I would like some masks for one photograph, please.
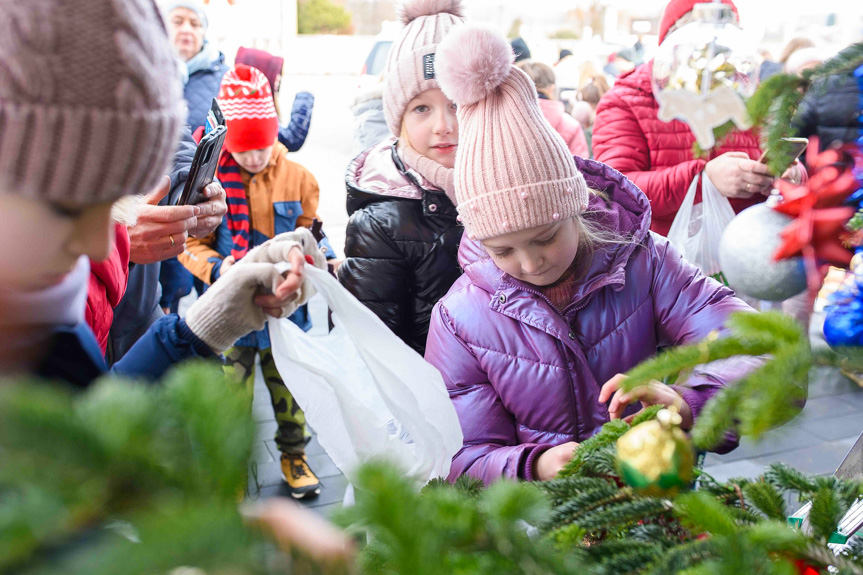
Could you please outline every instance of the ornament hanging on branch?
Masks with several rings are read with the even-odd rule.
[[[659,410],[655,419],[638,424],[627,432],[617,440],[617,464],[622,480],[636,491],[644,495],[661,496],[671,496],[691,485],[693,474],[694,456],[690,440],[680,428],[681,417],[675,407]]]
[[[719,252],[720,264],[730,287],[740,293],[758,300],[782,301],[798,294],[807,288],[807,280],[802,258],[791,258],[778,262],[774,261],[773,254],[779,248],[781,241],[780,233],[793,221],[791,217],[774,211],[765,202],[748,208],[737,215],[727,226],[720,241]]]
[[[677,119],[687,123],[694,133],[699,147],[705,151],[716,144],[714,129],[731,121],[739,130],[751,127],[744,99],[754,93],[758,68],[755,57],[755,46],[736,24],[736,17],[731,7],[720,2],[695,4],[693,11],[695,21],[671,33],[662,43],[653,62],[652,83],[654,96],[659,105],[658,118],[667,122]]]

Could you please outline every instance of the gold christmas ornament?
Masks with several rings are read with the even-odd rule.
[[[673,406],[658,412],[656,419],[639,424],[620,437],[617,442],[617,464],[622,480],[629,486],[641,494],[655,496],[673,496],[682,489],[688,488],[692,481],[694,461],[694,455],[690,441],[684,432],[679,428],[682,418]]]

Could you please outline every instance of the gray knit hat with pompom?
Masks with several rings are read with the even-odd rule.
[[[178,69],[164,26],[153,0],[0,0],[0,119],[0,192],[78,205],[115,200],[123,195],[149,192],[166,172],[176,147],[186,111]]]

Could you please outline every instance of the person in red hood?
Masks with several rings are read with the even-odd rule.
[[[758,162],[761,152],[757,134],[752,131],[733,131],[704,158],[696,158],[693,153],[694,136],[687,124],[676,120],[667,123],[657,119],[658,104],[653,95],[651,83],[653,59],[619,78],[613,87],[601,100],[597,108],[592,142],[595,159],[616,169],[631,179],[647,196],[651,203],[653,217],[650,230],[666,236],[692,180],[700,174],[709,178],[723,196],[728,197],[736,213],[763,200],[773,187],[773,179],[765,165]],[[699,0],[671,0],[666,7],[660,23],[658,39],[660,43],[674,30],[692,21],[692,9]],[[731,0],[723,0],[736,14],[738,10]]]

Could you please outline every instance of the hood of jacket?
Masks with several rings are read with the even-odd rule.
[[[444,192],[438,190],[417,172],[406,167],[396,152],[397,138],[391,137],[362,152],[349,164],[346,174],[346,183],[348,195],[347,206],[349,216],[366,205],[372,202],[390,199],[423,200],[424,194],[431,192],[445,197]]]
[[[555,100],[551,100],[542,98],[538,98],[539,107],[544,117],[555,130],[558,131],[565,112],[565,106],[563,102]]]
[[[185,73],[185,81],[194,74],[203,71],[211,71],[216,72],[225,66],[225,57],[223,53],[219,51],[215,44],[205,40],[202,50],[186,62],[184,67]]]
[[[595,161],[574,157],[577,166],[583,175],[589,189],[600,191],[603,195],[592,195],[585,216],[589,219],[602,222],[603,226],[629,241],[622,243],[599,246],[594,250],[591,263],[585,278],[581,281],[573,301],[578,300],[605,286],[617,283],[622,290],[625,275],[624,269],[636,246],[642,242],[648,234],[651,218],[650,205],[645,195],[627,178],[609,166]],[[472,283],[490,293],[506,287],[514,287],[536,292],[536,288],[513,278],[498,268],[479,241],[470,240],[466,233],[462,239],[459,252],[459,262]]]

